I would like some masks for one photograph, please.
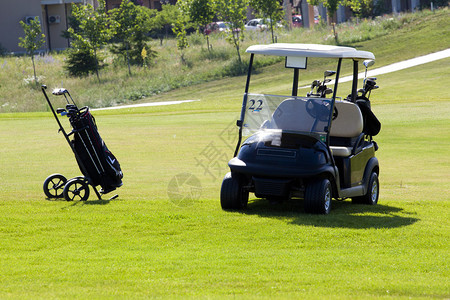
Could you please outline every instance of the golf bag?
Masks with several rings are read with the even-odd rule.
[[[94,118],[87,108],[75,116],[69,118],[75,136],[71,142],[76,153],[76,158],[81,171],[85,177],[90,178],[91,184],[95,186],[99,185],[102,187],[103,193],[107,193],[122,185],[122,180],[123,174],[118,161],[112,153],[108,149],[106,145],[100,136]]]

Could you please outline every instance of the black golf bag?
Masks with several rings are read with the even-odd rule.
[[[74,116],[70,117],[70,122],[73,128],[74,137],[71,142],[77,154],[76,157],[80,169],[84,176],[90,178],[90,184],[94,186],[101,185],[103,193],[107,193],[122,185],[122,180],[123,175],[118,161],[112,153],[108,149],[98,132],[94,117],[90,113],[88,107],[85,110]]]
[[[66,89],[55,89],[52,93],[55,95],[64,95],[67,103],[66,108],[59,108],[55,111],[45,91],[46,87],[42,85],[42,90],[57,122],[65,138],[72,150],[83,176],[76,177],[68,180],[61,174],[52,174],[44,181],[44,193],[49,198],[60,198],[64,197],[67,201],[78,200],[87,200],[89,196],[89,185],[91,185],[99,200],[101,200],[101,195],[111,192],[122,185],[123,174],[119,163],[115,156],[109,150],[99,134],[95,120],[87,106],[83,107],[79,109]],[[67,134],[58,117],[57,114],[68,117],[72,128],[71,132]],[[97,191],[96,186],[101,186],[101,190]],[[109,199],[113,199],[117,197],[116,195]]]

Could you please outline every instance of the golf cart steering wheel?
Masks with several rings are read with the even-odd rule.
[[[309,99],[306,103],[305,107],[308,114],[312,117],[319,120],[319,121],[324,122],[328,121],[329,113],[329,107],[326,106],[325,103],[320,104],[315,101],[315,99]]]

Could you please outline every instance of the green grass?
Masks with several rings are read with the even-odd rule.
[[[66,55],[53,53],[36,59],[36,69],[42,83],[47,84],[51,89],[62,85],[70,90],[77,99],[82,99],[83,103],[92,107],[102,107],[121,104],[153,101],[161,95],[166,98],[166,92],[179,89],[188,89],[192,85],[197,90],[197,84],[235,75],[239,68],[236,63],[236,51],[221,35],[212,35],[210,39],[214,50],[210,53],[206,50],[206,43],[198,45],[199,36],[190,36],[191,46],[185,51],[186,65],[181,64],[180,53],[176,50],[176,41],[172,39],[165,40],[162,45],[157,41],[152,41],[148,44],[159,54],[148,69],[132,67],[133,76],[129,77],[126,65],[116,64],[113,57],[104,50],[105,62],[109,65],[100,73],[101,80],[99,84],[95,75],[85,78],[69,78],[63,68]],[[429,11],[379,18],[373,21],[363,20],[357,24],[352,22],[341,24],[337,27],[340,44],[353,46],[359,49],[373,51],[377,59],[377,67],[447,48],[450,43],[448,32],[450,18],[448,9],[442,9],[433,13]],[[1,57],[0,62],[0,113],[15,112],[45,111],[48,109],[39,89],[33,88],[33,84],[24,80],[31,77],[33,73],[30,57]],[[313,43],[330,44],[334,43],[330,28],[318,26],[313,30],[297,29],[290,31],[281,30],[276,32],[279,42]],[[271,43],[270,33],[266,32],[246,33],[246,37],[240,51],[245,63],[250,57],[244,51],[250,45]],[[258,59],[259,68],[280,60]],[[309,83],[316,77],[307,78]],[[237,78],[240,82],[245,79]]]
[[[380,161],[380,200],[377,206],[352,205],[350,201],[333,201],[331,214],[326,216],[304,214],[301,200],[274,205],[251,196],[248,209],[241,212],[226,212],[220,209],[219,199],[220,185],[235,146],[237,130],[234,124],[240,109],[245,77],[229,78],[173,91],[150,99],[156,101],[193,98],[201,101],[177,105],[94,112],[101,135],[120,162],[124,173],[124,185],[118,191],[119,199],[98,201],[93,194],[88,202],[47,201],[42,190],[43,181],[50,174],[59,172],[71,178],[80,174],[74,158],[50,112],[0,113],[0,295],[0,299],[96,298],[234,298],[367,299],[390,298],[408,299],[449,298],[449,237],[450,144],[450,98],[445,92],[450,74],[450,57],[439,61],[380,76],[377,82],[380,86],[371,97],[373,110],[382,122],[382,130],[376,138],[380,148],[376,155]],[[179,173],[191,173],[201,182],[201,196],[191,201],[170,198],[168,194],[170,181]],[[273,65],[254,77],[255,89],[285,90],[280,65]],[[381,38],[389,49],[402,48],[394,41],[382,37],[360,43],[368,51]],[[300,79],[306,84],[325,66],[309,64],[314,75]],[[441,50],[437,42],[432,51]],[[339,88],[350,90],[348,83]],[[411,40],[412,49],[419,41]],[[395,35],[400,40],[407,33]]]
[[[27,118],[2,119],[1,159],[2,197],[0,212],[4,217],[0,220],[1,298],[91,298],[160,296],[217,297],[228,296],[264,298],[281,297],[321,298],[326,297],[356,298],[403,297],[448,297],[448,195],[443,192],[450,188],[447,178],[449,162],[444,149],[449,149],[449,100],[442,103],[447,110],[435,121],[427,117],[437,109],[433,105],[393,103],[376,105],[377,112],[383,123],[383,130],[379,138],[381,169],[381,196],[379,206],[373,207],[352,205],[349,201],[336,202],[329,216],[313,216],[304,214],[300,203],[292,202],[274,207],[263,200],[252,199],[247,210],[241,213],[221,211],[218,198],[221,177],[226,171],[226,160],[231,157],[231,151],[218,137],[234,118],[234,113],[214,113],[167,115],[147,109],[137,114],[96,114],[101,133],[122,164],[125,176],[118,200],[78,202],[46,201],[41,189],[42,181],[49,173],[60,172],[72,177],[79,174],[74,160],[63,138],[56,133],[56,123],[49,117],[31,115]],[[179,207],[168,199],[167,190],[170,179],[181,172],[190,172],[199,178],[203,188],[200,199]],[[225,154],[217,160],[220,169],[210,168],[217,178],[205,173],[196,160],[210,143]],[[443,138],[441,143],[428,142],[439,137]]]
[[[448,77],[448,68],[442,68],[446,60],[382,76],[380,82],[385,80],[391,84],[374,92],[373,108],[384,125],[378,140],[381,169],[381,196],[379,205],[371,207],[333,201],[333,210],[329,216],[304,215],[301,201],[275,205],[251,197],[249,208],[242,212],[225,212],[220,209],[219,198],[220,182],[233,151],[227,146],[235,144],[222,131],[232,128],[238,112],[208,110],[202,102],[170,107],[146,108],[115,111],[97,111],[95,115],[102,135],[110,148],[120,160],[125,176],[118,201],[98,201],[93,198],[86,203],[45,200],[41,187],[46,176],[57,171],[71,177],[79,174],[75,160],[49,113],[10,114],[1,116],[0,162],[1,194],[0,211],[0,266],[1,298],[141,298],[145,297],[246,298],[390,298],[449,298],[448,269],[449,258],[448,181],[450,161],[446,152],[450,145],[450,100],[447,96],[436,102],[422,99],[422,89],[414,80],[402,83],[411,96],[409,102],[401,100],[400,93],[388,93],[411,72],[424,78],[437,69]],[[188,202],[174,203],[167,195],[169,182],[175,175],[188,171],[198,178],[202,186],[201,198]],[[439,90],[431,89],[428,94],[432,99],[442,96]],[[205,149],[216,149],[218,155],[210,154],[210,161],[205,158]],[[208,173],[199,165],[198,160],[208,167]],[[384,99],[375,96],[386,89]]]

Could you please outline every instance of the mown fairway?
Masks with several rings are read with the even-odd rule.
[[[246,298],[298,298],[307,299],[330,298],[352,299],[389,298],[450,298],[449,270],[450,130],[450,98],[447,94],[450,75],[450,58],[378,77],[380,88],[372,93],[373,109],[382,123],[382,132],[375,138],[379,145],[381,195],[378,206],[351,205],[351,201],[333,201],[330,216],[307,215],[303,211],[301,200],[274,205],[251,196],[248,209],[241,212],[221,211],[219,200],[220,185],[235,146],[237,130],[234,124],[239,112],[244,79],[240,77],[207,84],[159,96],[156,100],[197,99],[201,101],[179,105],[94,112],[100,132],[109,148],[118,158],[124,172],[124,186],[118,190],[119,199],[98,201],[93,194],[87,202],[46,201],[41,185],[48,175],[59,172],[71,178],[80,174],[75,159],[50,113],[0,114],[0,298],[34,299],[45,298]],[[185,185],[177,189],[172,179],[181,179],[184,172],[198,178],[202,188],[191,189]],[[266,80],[276,87],[278,66],[273,66]],[[263,84],[264,72],[254,78]],[[177,192],[190,198],[173,197]],[[372,42],[363,45],[369,51]]]
[[[195,112],[204,103],[198,102],[169,107],[96,112],[99,129],[109,147],[119,159],[125,174],[124,185],[118,192],[120,197],[113,201],[98,201],[93,197],[86,203],[45,200],[41,185],[48,174],[60,172],[69,177],[79,175],[75,160],[51,116],[47,113],[5,115],[0,119],[1,145],[0,259],[1,298],[117,297],[171,296],[232,297],[291,297],[314,298],[321,297],[364,298],[385,296],[404,297],[448,297],[449,196],[450,98],[430,102],[421,97],[421,85],[404,83],[404,89],[410,91],[411,101],[400,101],[392,89],[391,100],[374,101],[374,110],[382,121],[383,129],[377,140],[380,146],[378,154],[381,164],[381,196],[379,206],[373,207],[352,205],[350,201],[334,202],[332,213],[327,216],[304,215],[301,201],[272,206],[263,200],[251,200],[248,210],[241,212],[225,212],[220,209],[219,196],[221,177],[227,172],[226,163],[232,154],[233,139],[227,133],[238,113],[210,110]],[[168,193],[170,180],[179,173],[192,173],[201,183],[201,197],[170,200]],[[414,72],[416,78],[426,78],[437,69],[448,79],[450,59],[445,60],[387,75],[379,80],[380,86],[390,86]],[[184,105],[193,111],[177,113]],[[441,93],[436,88],[428,93]]]

